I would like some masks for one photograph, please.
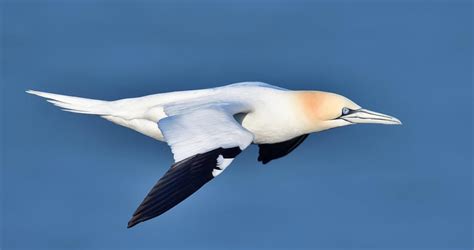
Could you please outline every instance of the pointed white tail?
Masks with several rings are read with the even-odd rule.
[[[76,97],[43,92],[31,90],[28,90],[27,93],[39,96],[48,99],[46,100],[56,106],[61,107],[64,111],[84,114],[103,115],[107,115],[111,114],[111,111],[107,101],[98,100]]]

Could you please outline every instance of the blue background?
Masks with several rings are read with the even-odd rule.
[[[223,2],[143,1],[116,2],[84,1],[3,1],[2,6],[2,144],[2,248],[139,248],[275,247],[366,248],[467,248],[472,246],[472,64],[472,1],[312,1],[227,1]],[[66,113],[36,97],[24,93],[26,88],[108,100],[170,91],[212,87],[247,80],[257,80],[293,89],[315,89],[341,93],[367,108],[396,116],[404,122],[403,126],[358,125],[311,135],[300,147],[288,156],[264,166],[257,163],[257,148],[253,146],[238,158],[226,172],[165,215],[126,230],[127,220],[152,186],[173,162],[167,145],[96,117]]]

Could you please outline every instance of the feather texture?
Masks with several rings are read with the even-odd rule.
[[[237,146],[242,150],[248,146],[253,140],[253,135],[239,124],[235,119],[233,114],[246,111],[246,106],[237,103],[216,103],[204,105],[205,107],[197,109],[193,108],[188,111],[179,108],[179,112],[172,112],[173,115],[165,118],[159,121],[158,125],[164,136],[165,140],[171,148],[176,162],[180,161],[191,156],[210,151],[220,147],[225,148],[229,148]]]

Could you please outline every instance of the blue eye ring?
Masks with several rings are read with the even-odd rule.
[[[350,113],[350,109],[346,107],[345,106],[342,110],[342,115],[346,115]]]

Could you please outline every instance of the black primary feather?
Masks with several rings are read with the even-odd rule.
[[[227,149],[220,148],[190,157],[174,164],[171,167],[159,181],[154,186],[136,210],[128,223],[128,228],[132,227],[141,222],[151,219],[164,213],[184,200],[195,192],[205,184],[214,178],[212,174],[213,170],[217,165],[217,158],[221,155],[225,158],[235,158],[241,151],[239,147],[235,147]]]
[[[291,152],[303,142],[308,136],[308,134],[305,134],[283,142],[272,144],[259,144],[259,152],[258,161],[261,161],[264,165],[272,160],[283,157]]]

